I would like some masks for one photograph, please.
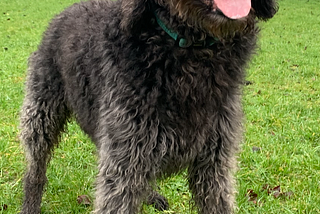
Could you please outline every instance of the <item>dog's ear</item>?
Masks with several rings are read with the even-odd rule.
[[[147,0],[123,0],[121,4],[121,8],[122,18],[120,25],[121,28],[126,32],[130,32],[138,30],[141,26],[140,22],[142,21],[144,12],[145,12],[147,3],[146,4]]]
[[[260,19],[265,21],[271,18],[275,15],[278,10],[278,5],[275,0],[252,0],[252,8],[254,9],[256,16]]]

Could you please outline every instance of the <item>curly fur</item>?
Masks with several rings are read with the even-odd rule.
[[[203,214],[228,214],[234,211],[234,180],[232,175],[236,167],[236,154],[241,136],[242,113],[240,98],[245,66],[254,50],[258,31],[257,20],[267,20],[275,14],[277,8],[274,0],[252,0],[252,10],[248,16],[240,20],[231,20],[216,12],[209,12],[208,7],[200,0],[126,0],[112,1],[94,0],[73,5],[54,18],[46,32],[38,49],[30,58],[25,100],[22,107],[21,124],[21,138],[26,149],[28,168],[24,181],[25,196],[21,214],[40,213],[40,206],[43,189],[46,182],[46,170],[53,148],[58,145],[60,133],[64,130],[68,119],[74,116],[81,127],[91,138],[98,148],[99,160],[96,188],[95,213],[113,214],[118,213],[128,214],[139,212],[140,204],[144,201],[155,204],[160,209],[168,208],[167,200],[152,189],[156,179],[186,169],[195,207]],[[171,29],[177,32],[187,40],[190,48],[180,48],[170,36],[162,30],[155,20],[154,13]],[[192,47],[193,42],[205,40],[208,36],[220,39],[210,47]]]

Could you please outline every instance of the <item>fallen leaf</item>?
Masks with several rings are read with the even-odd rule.
[[[280,186],[281,185],[277,186],[273,188],[272,187],[272,191],[275,191],[280,192],[281,190]]]
[[[285,197],[287,197],[289,199],[293,197],[294,193],[291,191],[285,192],[281,192],[281,188],[280,185],[279,185],[275,187],[271,188],[270,185],[266,184],[262,187],[262,189],[267,191],[268,195],[271,195],[271,193],[274,198]]]
[[[281,196],[283,194],[277,191],[276,190],[273,194],[274,198],[277,198]]]
[[[294,193],[291,191],[289,191],[282,194],[289,199],[291,199],[293,197]]]
[[[0,211],[4,211],[7,210],[8,206],[7,204],[4,204],[0,206]]]
[[[268,184],[264,184],[262,188],[264,190],[268,190],[270,187],[270,185]]]
[[[252,149],[253,152],[260,152],[261,151],[261,147],[259,147],[253,146]]]
[[[80,195],[82,196],[78,196],[77,200],[78,204],[83,204],[87,206],[91,205],[92,202],[91,201],[87,195]]]
[[[272,194],[270,193],[274,194],[274,192],[277,196],[278,192],[279,194],[281,190],[280,185],[273,188],[269,187],[271,186],[267,184],[266,183],[263,187],[264,190],[267,190],[268,195]]]
[[[245,80],[245,84],[246,86],[254,84],[252,82],[247,80],[246,82]]]
[[[248,201],[251,201],[256,204],[257,202],[257,197],[258,197],[257,193],[255,193],[252,189],[248,189],[246,195],[248,197]]]

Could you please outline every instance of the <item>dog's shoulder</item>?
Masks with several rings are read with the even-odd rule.
[[[73,4],[57,15],[52,19],[47,31],[50,32],[59,31],[60,34],[64,33],[72,35],[86,35],[91,36],[95,34],[100,34],[104,32],[108,29],[115,28],[116,25],[119,25],[120,19],[119,14],[120,8],[120,4],[116,1],[112,1],[92,0]],[[59,30],[56,29],[59,28]]]

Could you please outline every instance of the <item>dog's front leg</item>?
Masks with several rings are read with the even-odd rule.
[[[128,111],[115,108],[99,118],[104,120],[100,122],[101,128],[98,146],[99,150],[99,172],[97,182],[95,213],[102,214],[133,214],[138,212],[142,203],[148,196],[151,190],[149,183],[155,179],[155,169],[159,161],[154,156],[154,150],[156,146],[157,124],[154,124],[146,118],[140,117],[136,114],[132,115]]]
[[[121,158],[117,159],[111,154],[105,151],[100,151],[99,172],[96,187],[96,196],[95,209],[94,213],[99,214],[134,214],[138,212],[141,203],[146,195],[147,190],[148,186],[148,182],[143,173],[138,171],[139,169],[134,170],[135,166],[129,166],[129,159],[125,158],[123,159]],[[105,145],[100,148],[105,150]]]
[[[235,105],[227,108],[219,114],[213,119],[213,130],[200,154],[198,154],[193,163],[189,168],[188,174],[189,178],[189,186],[192,193],[195,204],[201,214],[229,214],[234,212],[234,196],[235,192],[234,187],[234,181],[233,174],[236,168],[236,153],[238,150],[238,145],[241,139],[241,120],[242,114],[240,109]]]
[[[223,152],[219,151],[221,148],[217,149],[219,150],[213,151],[206,151],[202,154],[200,154],[189,169],[189,188],[192,193],[195,204],[198,209],[199,213],[204,214],[228,214],[233,213],[234,205],[234,193],[232,173],[230,171],[234,168],[232,163],[234,159],[228,155]],[[233,160],[222,160],[227,157]]]

